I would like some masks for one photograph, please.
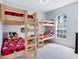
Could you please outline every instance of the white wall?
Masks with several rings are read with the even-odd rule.
[[[57,15],[61,14],[65,14],[67,17],[67,39],[55,39],[54,42],[60,43],[64,45],[69,46],[73,48],[75,48],[75,32],[78,32],[78,3],[76,3],[78,2],[74,3],[70,5],[57,9],[53,11],[47,13],[47,19],[54,19],[56,22],[56,19]]]
[[[21,32],[21,27],[23,26],[19,25],[3,25],[3,31],[6,32],[17,32],[19,34],[17,35],[24,38],[24,33]]]
[[[3,0],[0,0],[0,3],[3,3]]]

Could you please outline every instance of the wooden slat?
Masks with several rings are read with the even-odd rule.
[[[13,21],[6,21],[2,24],[7,25],[23,25],[24,23],[25,22]]]
[[[16,58],[16,54],[14,52],[13,54],[2,56],[1,55],[2,59],[12,59]]]
[[[24,18],[23,17],[19,17],[15,16],[5,15],[6,20],[5,18],[5,20],[12,21],[24,21]]]
[[[3,6],[4,10],[13,11],[22,13],[26,14],[25,13],[24,11],[26,11],[18,8],[17,8],[9,6],[3,5],[2,8]]]
[[[18,25],[23,25],[25,20],[24,19],[23,17],[20,17],[7,15],[4,17],[7,19],[4,20],[4,24],[6,24],[13,25],[11,24]]]
[[[3,24],[5,17],[4,12],[4,8],[2,6],[4,5],[0,4],[0,17]]]

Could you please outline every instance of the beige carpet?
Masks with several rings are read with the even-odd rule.
[[[78,59],[78,55],[74,53],[74,49],[64,46],[56,44],[50,43],[52,44],[49,44],[45,46],[42,48],[38,49],[38,53],[37,58],[40,59]]]

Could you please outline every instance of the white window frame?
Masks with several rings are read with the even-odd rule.
[[[56,30],[55,33],[56,33],[56,36],[55,37],[59,39],[66,39],[67,38],[67,28],[66,27],[68,26],[66,24],[67,23],[67,18],[65,24],[62,25],[66,25],[66,27],[60,27],[60,28],[58,28],[58,21],[60,21],[58,20],[58,16],[61,16],[59,15],[56,17],[56,22],[55,22]],[[61,32],[59,33],[57,32],[59,30],[59,31],[64,31],[64,32]],[[58,37],[58,34],[59,34],[59,37]],[[64,35],[65,37],[63,37]],[[60,36],[62,36],[60,37]],[[66,31],[66,32],[65,31]]]

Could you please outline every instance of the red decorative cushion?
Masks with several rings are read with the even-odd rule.
[[[27,44],[32,44],[31,40],[30,42],[29,40]]]
[[[26,17],[31,18],[33,19],[33,15],[29,15]]]
[[[25,14],[17,13],[17,12],[5,11],[5,14],[8,15],[16,16],[23,17],[24,15]]]
[[[44,34],[43,37],[44,38],[48,38],[48,34]]]
[[[10,46],[10,48],[12,51],[16,51],[16,45],[11,43]]]
[[[3,56],[4,55],[8,55],[14,52],[12,51],[8,48],[7,47],[3,47],[1,52]]]
[[[24,49],[24,44],[18,44],[17,47],[17,51],[20,51]]]

